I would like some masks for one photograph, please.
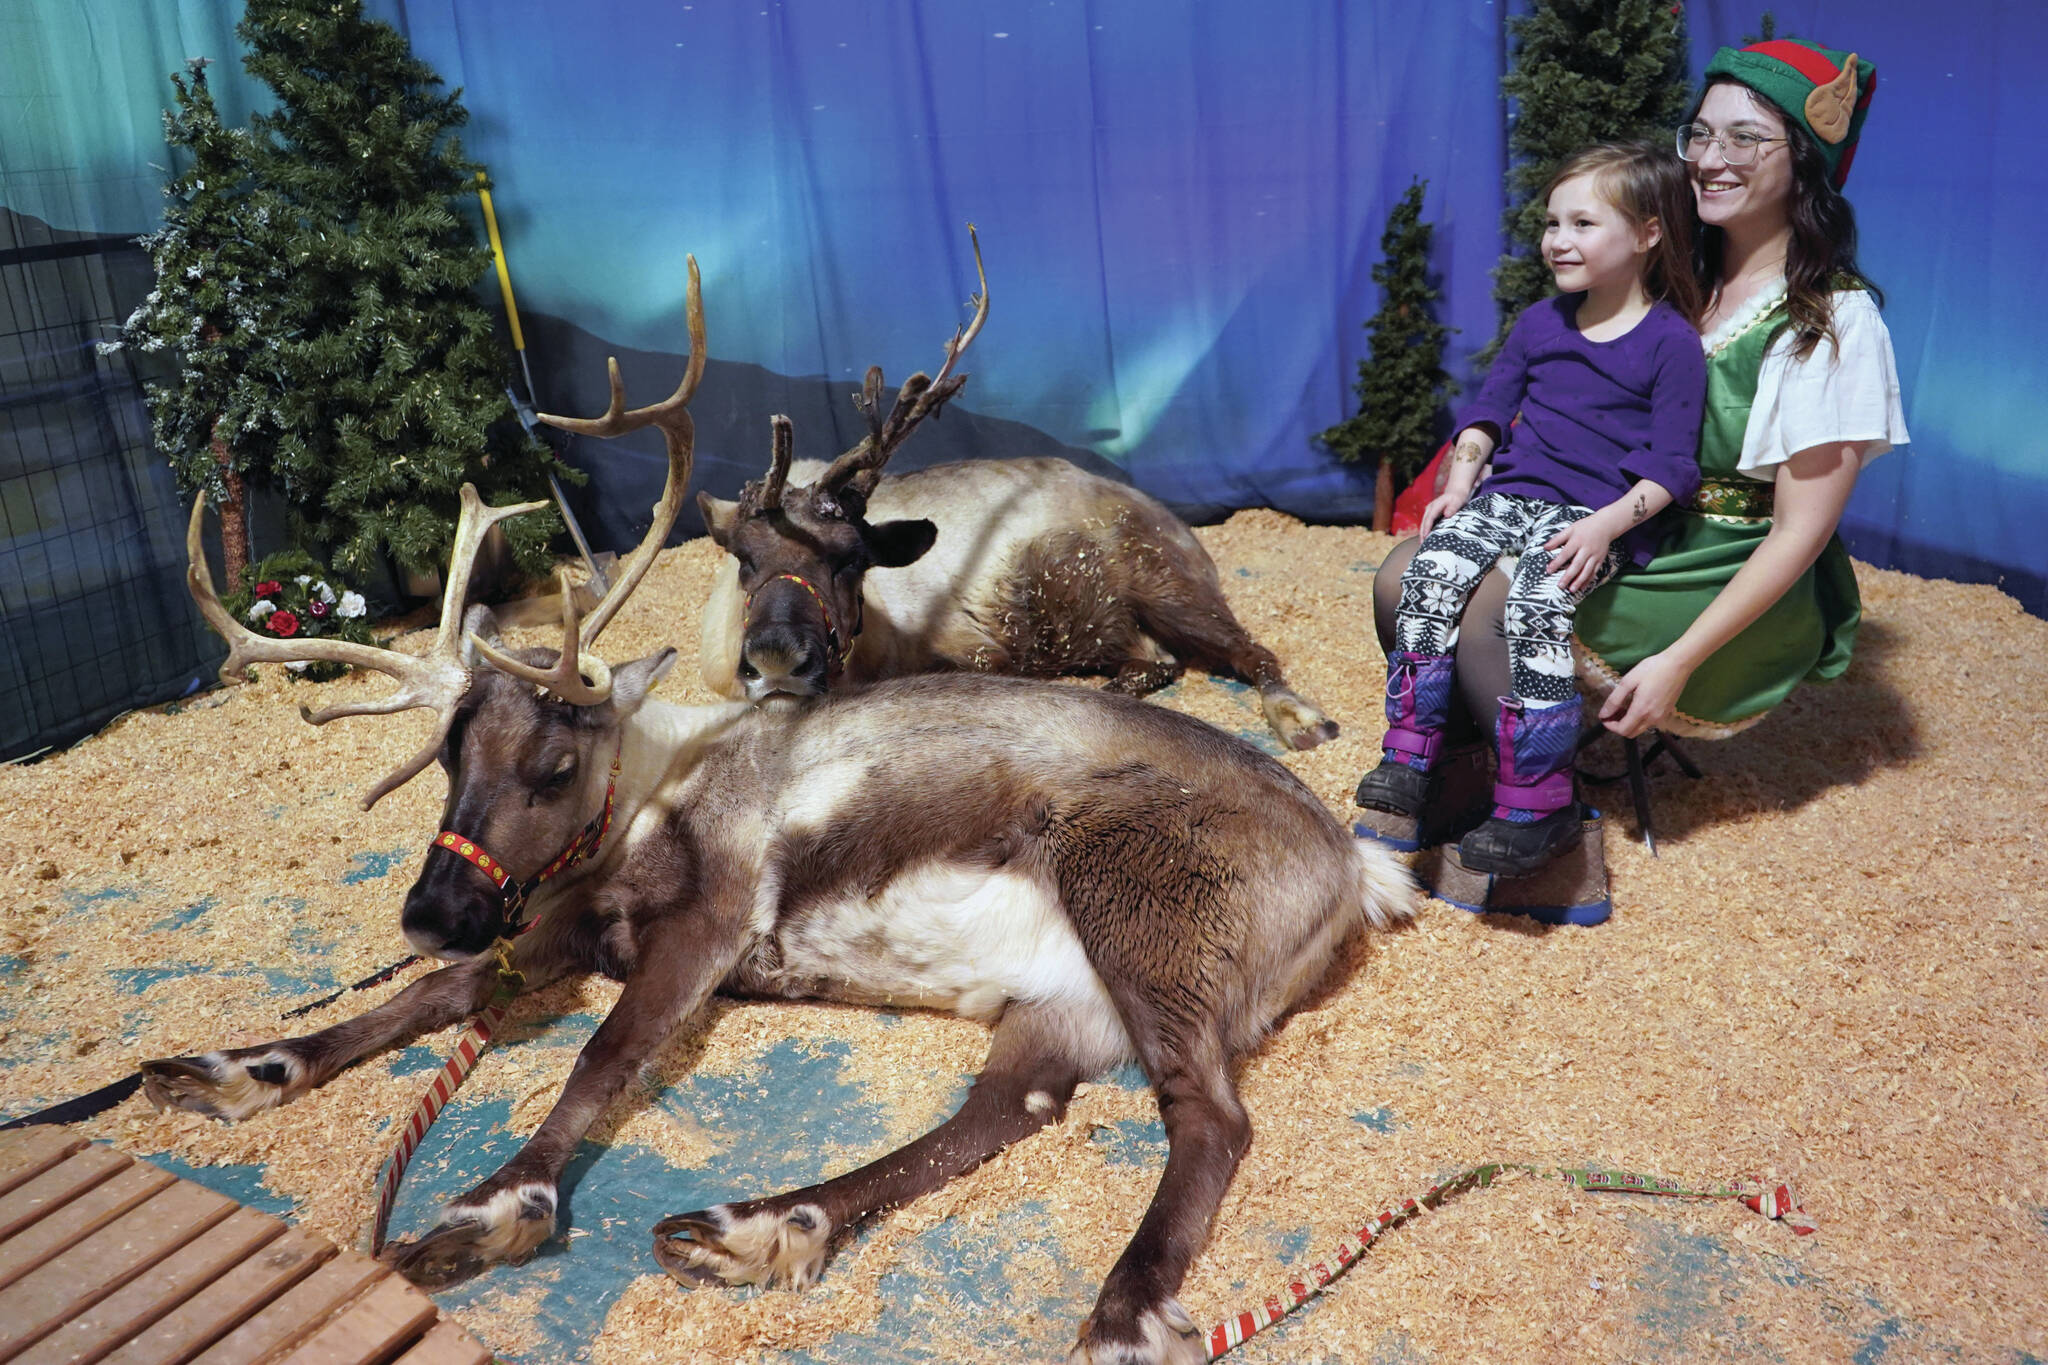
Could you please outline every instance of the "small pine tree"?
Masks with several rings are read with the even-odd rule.
[[[1690,92],[1682,6],[1669,0],[1537,0],[1527,14],[1510,19],[1511,59],[1501,92],[1515,104],[1509,132],[1508,206],[1502,224],[1509,247],[1494,272],[1501,330],[1474,361],[1489,365],[1518,314],[1553,291],[1552,278],[1538,251],[1547,210],[1541,191],[1566,157],[1591,143],[1638,137],[1668,140],[1686,109]]]
[[[154,441],[170,462],[182,489],[201,490],[219,509],[225,566],[230,583],[238,581],[249,557],[244,505],[245,488],[268,482],[260,432],[273,399],[265,365],[273,320],[268,301],[281,289],[285,270],[277,251],[277,225],[284,217],[277,199],[250,184],[251,140],[245,131],[223,125],[205,77],[206,59],[200,57],[172,76],[177,106],[163,115],[166,141],[190,163],[167,182],[164,226],[140,239],[156,271],[157,285],[123,324],[120,344],[144,352],[173,351],[180,364],[175,382],[147,385]]]
[[[476,170],[451,132],[468,118],[458,94],[439,94],[440,81],[390,26],[364,18],[359,0],[249,0],[238,33],[249,50],[244,66],[276,93],[276,112],[258,116],[251,154],[256,180],[290,203],[281,254],[288,268],[275,298],[269,367],[274,379],[271,473],[301,545],[327,547],[336,570],[360,578],[386,551],[404,568],[424,573],[440,567],[451,544],[461,483],[475,481],[488,503],[546,498],[548,472],[572,473],[518,427],[505,390],[510,365],[474,288],[490,261],[457,205],[474,189]],[[541,572],[560,519],[551,513],[503,524],[517,563]]]
[[[1345,422],[1319,433],[1318,439],[1345,463],[1377,458],[1381,473],[1375,499],[1375,528],[1384,531],[1389,523],[1396,474],[1405,484],[1423,468],[1439,441],[1438,420],[1442,401],[1457,387],[1442,365],[1444,342],[1452,329],[1437,320],[1431,308],[1442,295],[1428,280],[1428,258],[1434,228],[1420,218],[1425,181],[1414,181],[1389,215],[1381,241],[1381,261],[1372,269],[1372,279],[1383,289],[1381,307],[1364,325],[1370,336],[1369,355],[1359,362],[1356,387],[1361,409]]]

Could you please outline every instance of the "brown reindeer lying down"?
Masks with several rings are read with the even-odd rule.
[[[925,417],[937,412],[966,380],[952,369],[987,317],[985,276],[973,321],[952,339],[937,379],[914,374],[883,417],[881,372],[871,368],[859,402],[871,434],[828,466],[808,461],[792,468],[788,419],[777,418],[770,469],[734,502],[698,495],[708,534],[729,553],[705,607],[701,665],[712,691],[755,701],[816,695],[842,677],[851,683],[940,669],[1038,676],[1109,675],[1111,688],[1142,696],[1174,681],[1188,664],[1257,686],[1270,727],[1291,748],[1308,749],[1338,734],[1338,726],[1288,686],[1277,658],[1251,637],[1228,608],[1212,561],[1186,525],[1152,497],[1054,458],[957,462],[899,476],[882,474],[883,464]]]
[[[674,663],[673,649],[612,668],[582,648],[570,593],[563,650],[508,653],[491,642],[487,611],[471,609],[467,647],[456,636],[471,558],[488,522],[527,509],[483,509],[468,488],[437,643],[427,658],[341,642],[259,639],[221,608],[204,567],[197,504],[189,537],[193,594],[232,647],[224,676],[258,660],[329,659],[376,668],[402,680],[394,697],[310,717],[435,705],[444,713],[439,739],[371,792],[372,801],[437,757],[449,776],[442,825],[491,854],[517,886],[594,828],[596,853],[534,889],[508,963],[529,988],[596,971],[624,984],[543,1124],[503,1168],[446,1208],[433,1231],[385,1253],[409,1278],[434,1287],[529,1253],[554,1233],[559,1181],[577,1145],[629,1081],[713,991],[949,1009],[991,1025],[989,1059],[958,1113],[903,1149],[813,1187],[676,1215],[654,1227],[654,1257],[680,1283],[811,1285],[844,1229],[938,1186],[1063,1115],[1079,1081],[1127,1058],[1142,1065],[1157,1093],[1171,1150],[1154,1199],[1082,1328],[1071,1361],[1201,1361],[1206,1355],[1176,1294],[1252,1135],[1232,1078],[1236,1064],[1325,975],[1347,936],[1408,917],[1414,896],[1406,872],[1376,845],[1355,840],[1279,762],[1195,719],[1117,694],[1026,680],[952,673],[895,680],[791,708],[669,705],[647,695]],[[146,1064],[147,1094],[157,1103],[235,1119],[296,1098],[362,1058],[456,1023],[486,1005],[501,981],[498,950],[514,929],[498,885],[437,839],[405,900],[401,926],[417,950],[449,962],[363,1016],[300,1038]],[[649,536],[580,635],[592,644],[663,541],[688,475],[693,371],[668,403],[594,424],[598,430],[658,422],[670,443],[670,484]],[[693,273],[694,358],[704,352]]]

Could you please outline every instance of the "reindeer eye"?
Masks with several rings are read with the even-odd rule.
[[[558,790],[567,786],[576,774],[577,766],[574,756],[568,756],[541,782],[541,789],[545,791]]]

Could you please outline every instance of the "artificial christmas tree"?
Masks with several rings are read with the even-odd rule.
[[[284,266],[278,247],[285,211],[276,196],[250,184],[251,139],[245,131],[223,125],[205,77],[206,59],[195,59],[183,75],[172,75],[177,106],[164,114],[166,141],[190,163],[167,182],[164,227],[140,239],[156,270],[157,286],[123,324],[120,344],[142,352],[173,351],[180,365],[174,382],[147,384],[155,446],[167,456],[184,490],[201,489],[219,510],[224,564],[229,581],[239,581],[249,558],[244,499],[247,485],[268,482],[264,435],[276,385],[267,373],[267,356],[275,325],[270,303],[282,286]]]
[[[474,190],[476,165],[464,159],[453,133],[467,113],[393,28],[364,18],[358,0],[249,0],[238,34],[249,49],[245,68],[276,92],[276,111],[258,116],[249,150],[254,181],[287,205],[277,247],[285,269],[266,305],[272,323],[264,365],[272,390],[267,437],[269,479],[285,500],[298,543],[325,551],[338,571],[360,578],[387,552],[407,571],[433,572],[451,544],[461,483],[474,481],[488,503],[546,499],[549,470],[570,473],[518,426],[505,391],[509,364],[474,288],[490,259],[457,205]],[[553,511],[508,521],[502,528],[522,569],[544,571],[549,540],[562,526]]]
[[[1417,181],[1404,193],[1389,216],[1381,241],[1381,260],[1371,272],[1383,292],[1381,308],[1364,325],[1371,338],[1368,356],[1360,361],[1356,387],[1361,409],[1351,418],[1317,436],[1344,463],[1374,459],[1379,462],[1374,504],[1374,530],[1384,532],[1390,528],[1397,476],[1405,483],[1425,465],[1439,441],[1439,414],[1444,398],[1457,387],[1442,366],[1443,344],[1451,329],[1437,321],[1432,310],[1441,295],[1428,280],[1428,256],[1434,228],[1420,218],[1425,182]]]
[[[1538,251],[1547,207],[1541,192],[1565,157],[1592,143],[1639,137],[1669,143],[1688,106],[1689,92],[1682,7],[1667,0],[1536,0],[1528,13],[1508,20],[1512,54],[1501,92],[1514,103],[1509,132],[1508,204],[1502,230],[1510,248],[1494,272],[1501,329],[1474,362],[1489,364],[1519,313],[1552,292],[1552,278]]]

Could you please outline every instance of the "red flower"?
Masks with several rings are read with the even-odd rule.
[[[309,612],[315,619],[322,619],[329,615],[332,609],[329,604],[315,597],[309,604]]]
[[[260,598],[274,597],[280,594],[282,590],[281,582],[274,580],[267,580],[256,585],[255,594]]]
[[[270,614],[266,619],[266,624],[272,633],[280,637],[291,637],[298,633],[300,623],[296,615],[287,610],[279,610]]]

